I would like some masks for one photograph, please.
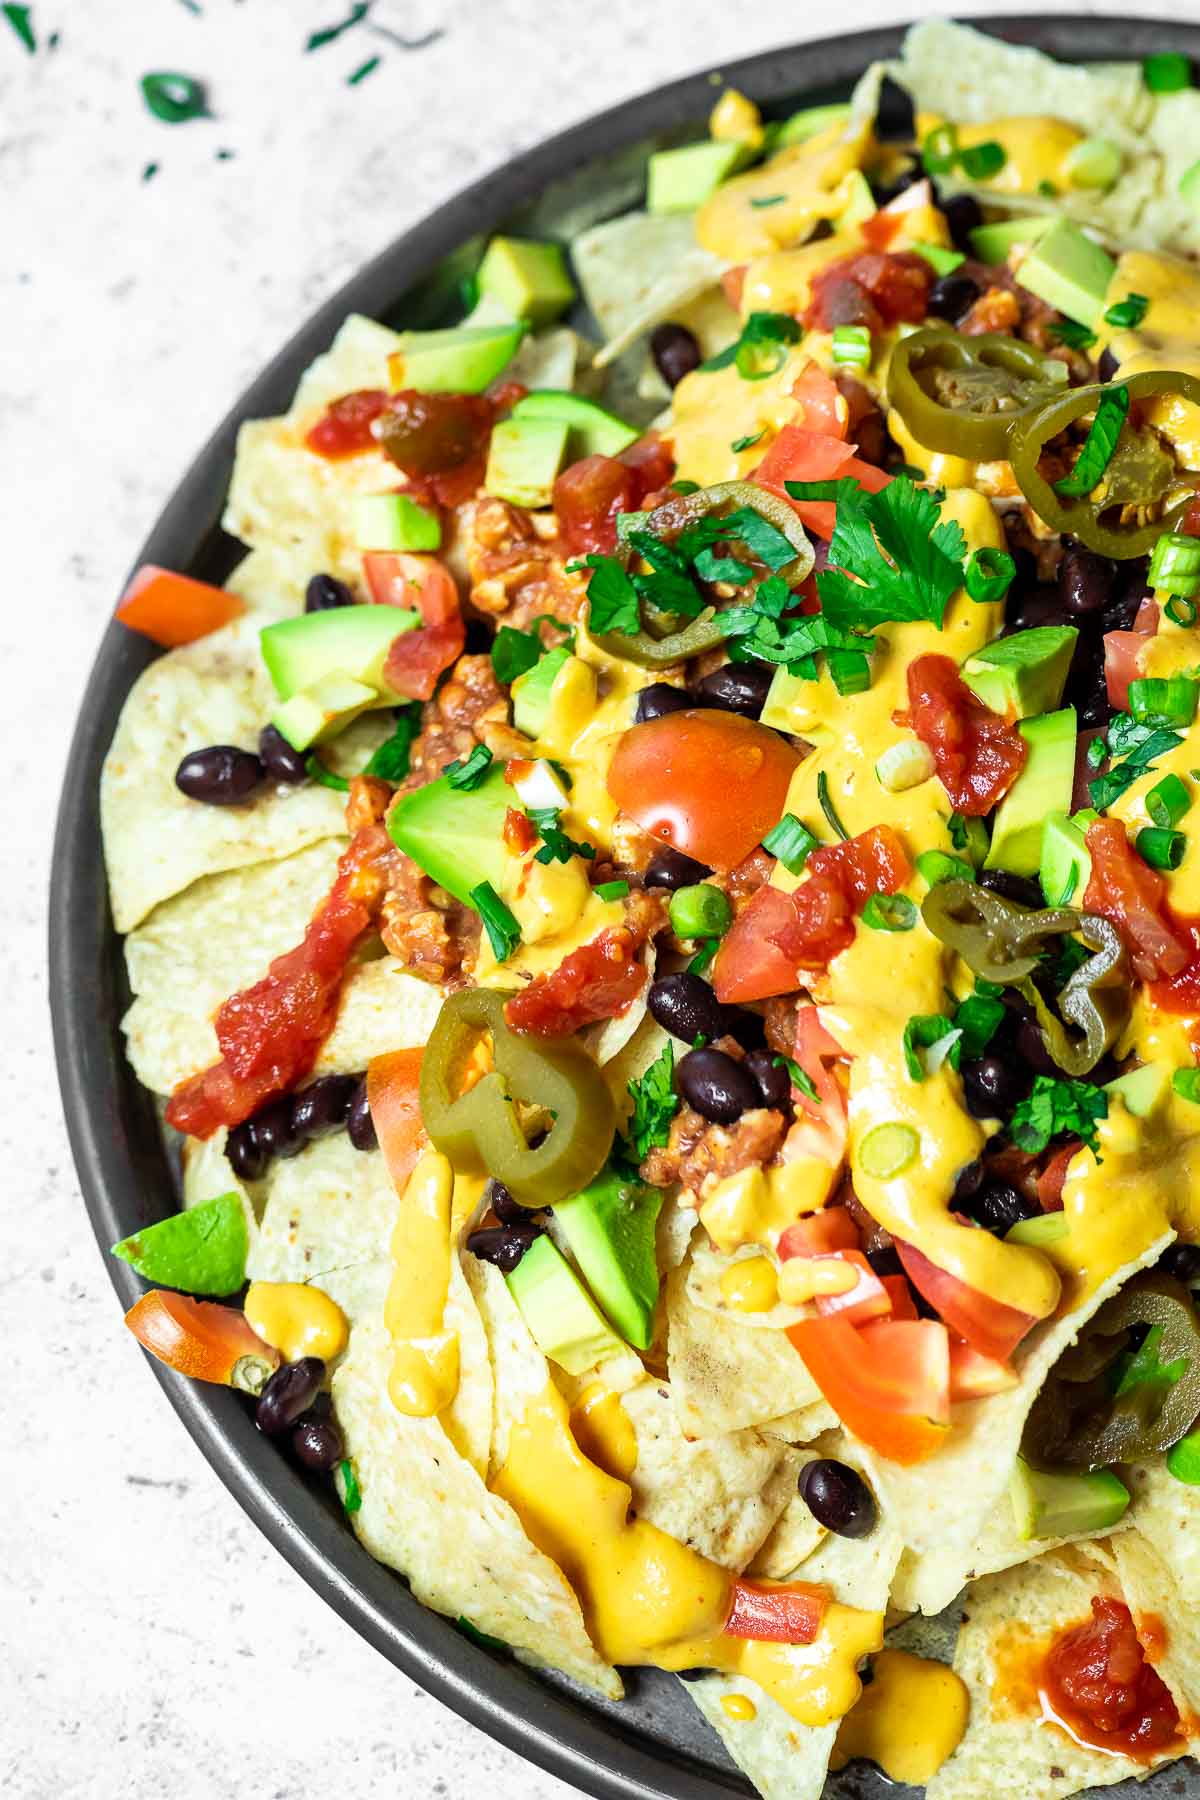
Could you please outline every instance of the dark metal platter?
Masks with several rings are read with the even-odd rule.
[[[196,1443],[239,1502],[296,1570],[369,1642],[439,1699],[508,1746],[602,1800],[709,1800],[752,1793],[673,1676],[631,1671],[628,1699],[618,1706],[586,1696],[561,1677],[539,1675],[466,1639],[453,1624],[417,1604],[402,1581],[362,1551],[328,1490],[308,1484],[257,1431],[242,1401],[229,1391],[186,1382],[154,1361],[149,1365]],[[223,581],[242,551],[219,525],[240,422],[285,411],[301,372],[327,345],[349,310],[398,326],[443,323],[462,275],[474,267],[488,233],[567,236],[640,203],[649,152],[699,134],[711,107],[715,74],[750,95],[773,118],[802,106],[843,98],[868,62],[898,53],[904,26],[789,46],[693,75],[611,109],[552,139],[469,188],[371,262],[319,311],[255,381],[198,456],[136,558]],[[99,771],[126,694],[155,651],[146,641],[112,624],[103,638],[76,726],[57,823],[50,902],[50,989],[57,1063],[69,1136],[88,1213],[101,1249],[175,1208],[176,1179],[151,1098],[126,1063],[119,1023],[129,999],[121,947],[110,918],[98,821]],[[1115,60],[1175,49],[1200,58],[1200,25],[1141,19],[1022,16],[971,21],[1006,41],[1033,45],[1067,61]],[[827,1785],[830,1800],[866,1800],[902,1792],[867,1765],[853,1765]],[[1162,1769],[1149,1786],[1158,1793],[1200,1795],[1200,1776],[1191,1762]],[[127,1264],[105,1257],[123,1308],[133,1304],[142,1286]],[[1115,1796],[1148,1791],[1130,1783],[1108,1790]]]

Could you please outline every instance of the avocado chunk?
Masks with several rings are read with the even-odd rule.
[[[386,825],[393,842],[416,862],[431,879],[464,904],[471,904],[471,891],[486,881],[499,893],[508,855],[502,838],[505,816],[514,799],[513,791],[505,781],[503,765],[492,764],[476,788],[454,789],[445,775],[405,795],[391,808]]]
[[[565,421],[570,430],[567,448],[568,461],[574,462],[592,454],[615,456],[636,440],[639,434],[636,429],[594,402],[565,390],[535,389],[516,403],[511,416],[516,422],[528,419]]]
[[[575,288],[567,269],[563,249],[556,243],[496,236],[489,244],[476,275],[479,293],[493,297],[512,317],[528,320],[535,328],[550,323],[562,314],[575,300]]]
[[[534,739],[540,736],[549,713],[551,690],[557,677],[570,658],[571,653],[565,644],[542,655],[536,665],[512,682],[513,721],[517,730]]]
[[[1146,1118],[1156,1111],[1171,1091],[1172,1068],[1165,1063],[1150,1062],[1130,1071],[1106,1084],[1104,1090],[1107,1094],[1119,1096],[1130,1114],[1139,1118]]]
[[[1078,903],[1090,882],[1091,874],[1091,857],[1086,844],[1085,827],[1065,813],[1055,811],[1046,816],[1042,837],[1039,870],[1039,880],[1047,905],[1055,907]]]
[[[1070,1224],[1062,1210],[1018,1220],[1005,1234],[1005,1241],[1041,1248],[1060,1241],[1067,1236]]]
[[[361,549],[409,552],[437,551],[441,542],[441,526],[437,514],[408,495],[399,493],[360,495],[354,501],[355,539]]]
[[[1074,780],[1076,737],[1076,713],[1070,707],[1019,722],[1018,729],[1029,749],[1026,763],[996,812],[985,868],[997,868],[1032,877],[1039,872],[1044,821],[1050,812],[1068,812]]]
[[[622,1346],[576,1274],[548,1236],[539,1236],[505,1279],[528,1328],[544,1355],[572,1375],[583,1374],[601,1360],[620,1353]]]
[[[1109,284],[1117,269],[1114,260],[1075,224],[1060,218],[1041,235],[1015,272],[1019,284],[1071,318],[1092,329],[1098,325],[1104,309]]]
[[[1058,1538],[1108,1531],[1120,1521],[1130,1503],[1130,1492],[1111,1470],[1102,1469],[1084,1473],[1061,1473],[1036,1470],[1018,1456],[1010,1484],[1010,1495],[1018,1534],[1025,1542],[1037,1538]]]
[[[365,711],[392,703],[375,689],[344,675],[334,674],[324,677],[293,695],[275,710],[270,722],[298,752],[336,736]]]
[[[846,180],[849,199],[838,217],[837,230],[842,231],[864,224],[878,209],[876,201],[866,178],[860,170],[853,170]]]
[[[663,1192],[607,1169],[579,1194],[555,1205],[554,1214],[595,1297],[616,1331],[639,1351],[650,1348],[659,1283],[655,1249],[655,1229]]]
[[[1043,626],[1017,632],[994,641],[967,658],[961,669],[963,681],[990,710],[1023,719],[1053,710],[1059,705],[1079,633],[1076,628]]]
[[[278,696],[285,701],[330,675],[345,675],[384,694],[385,690],[383,671],[389,649],[396,637],[420,624],[419,612],[384,605],[352,605],[283,619],[260,630],[260,650]],[[393,704],[392,698],[380,698],[379,704]]]
[[[228,1192],[148,1226],[112,1246],[112,1254],[127,1262],[147,1280],[191,1294],[223,1296],[236,1292],[244,1283],[248,1238],[243,1202],[237,1192]]]
[[[647,172],[647,210],[653,214],[689,212],[697,209],[745,158],[745,146],[737,141],[705,141],[675,149],[654,153],[649,157]]]
[[[782,148],[786,146],[805,142],[833,126],[843,124],[848,121],[851,111],[850,103],[831,103],[805,108],[793,114],[782,123],[773,139],[773,148]]]
[[[401,334],[400,347],[387,358],[393,391],[408,388],[426,392],[480,393],[501,373],[518,349],[526,328],[522,321],[484,325],[468,325],[432,331],[409,331]]]
[[[555,480],[564,460],[570,427],[565,419],[539,418],[518,418],[514,416],[497,424],[492,431],[484,484],[488,493],[516,505],[534,509],[550,506]]]
[[[981,225],[969,233],[973,253],[979,261],[992,265],[1005,263],[1010,250],[1018,245],[1034,245],[1054,225],[1059,222],[1059,215],[1020,215],[1009,220]]]

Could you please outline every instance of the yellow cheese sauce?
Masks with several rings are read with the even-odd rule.
[[[734,1576],[644,1520],[630,1517],[631,1494],[628,1485],[585,1457],[570,1430],[565,1400],[549,1382],[512,1428],[507,1459],[491,1485],[514,1508],[531,1538],[563,1571],[581,1601],[590,1633],[601,1655],[617,1665],[649,1664],[667,1669],[715,1668],[753,1680],[802,1724],[820,1726],[843,1716],[862,1691],[856,1665],[882,1643],[883,1614],[829,1603],[818,1637],[809,1645],[771,1643],[726,1637],[722,1630],[731,1602]]]
[[[1161,253],[1136,250],[1121,254],[1106,296],[1106,309],[1131,294],[1140,294],[1151,303],[1137,328],[1107,333],[1107,345],[1118,362],[1115,379],[1123,380],[1143,372],[1162,370],[1177,371],[1200,378],[1200,269],[1195,263]],[[1146,421],[1170,441],[1182,466],[1200,471],[1200,407],[1178,396],[1164,396],[1145,404]]]
[[[987,142],[998,142],[1005,151],[1005,163],[995,175],[977,184],[995,196],[1037,194],[1042,183],[1048,182],[1057,189],[1071,187],[1069,167],[1063,167],[1071,151],[1084,140],[1085,134],[1076,126],[1050,115],[1018,115],[990,120],[981,124],[959,124],[957,128],[959,148],[968,149]],[[929,131],[942,122],[940,114],[920,113],[917,122],[918,140],[923,142]]]
[[[925,1785],[955,1750],[965,1733],[969,1709],[969,1693],[962,1679],[947,1665],[895,1649],[885,1649],[872,1661],[873,1679],[841,1724],[829,1765],[835,1772],[855,1757],[866,1758],[877,1764],[891,1781]]]
[[[845,180],[857,170],[870,137],[865,124],[855,132],[838,123],[802,144],[785,148],[760,167],[724,182],[701,207],[695,220],[698,244],[731,263],[743,263],[782,246],[804,240],[819,222],[839,216],[851,198]],[[754,206],[753,201],[772,200],[769,206]]]
[[[730,1719],[736,1722],[751,1722],[757,1717],[758,1710],[753,1701],[746,1694],[736,1693],[723,1696],[720,1701],[723,1710]]]
[[[429,1149],[413,1169],[401,1198],[390,1247],[393,1270],[385,1301],[383,1321],[392,1338],[392,1362],[388,1382],[389,1396],[401,1414],[429,1418],[448,1406],[457,1392],[459,1376],[458,1334],[444,1328],[443,1318],[449,1286],[454,1175],[447,1157]]]

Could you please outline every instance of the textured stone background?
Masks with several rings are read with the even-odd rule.
[[[479,173],[586,114],[696,67],[801,37],[885,22],[908,9],[871,0],[603,0],[376,0],[372,19],[428,46],[405,51],[359,30],[307,57],[306,34],[345,15],[345,0],[33,0],[39,36],[60,30],[59,45],[30,58],[0,20],[0,636],[4,888],[0,988],[6,1018],[0,1151],[6,1193],[0,1315],[7,1351],[0,1389],[0,1791],[13,1800],[296,1800],[489,1795],[489,1800],[564,1800],[571,1790],[485,1739],[391,1669],[310,1592],[256,1533],[185,1436],[125,1333],[80,1203],[59,1114],[44,997],[43,897],[53,815],[71,722],[101,629],[131,558],[192,455],[250,378],[299,323],[365,259]],[[183,69],[207,80],[216,118],[170,129],[144,112],[136,79],[149,68]],[[344,78],[375,51],[382,65],[356,88]],[[1085,9],[1163,14],[1162,0]]]

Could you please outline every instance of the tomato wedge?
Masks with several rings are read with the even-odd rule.
[[[950,1329],[957,1333],[981,1355],[1004,1362],[1036,1322],[1035,1318],[973,1289],[953,1275],[939,1268],[915,1246],[896,1239],[895,1245],[906,1274],[914,1287],[937,1311]]]
[[[824,539],[832,538],[836,514],[835,501],[798,501],[788,495],[784,483],[853,478],[869,492],[877,492],[889,483],[891,477],[855,456],[856,446],[843,442],[844,437],[790,425],[783,428],[750,478],[754,483],[788,501],[806,527]]]
[[[917,1320],[919,1316],[908,1281],[901,1273],[882,1277],[882,1284],[888,1296],[891,1309],[891,1318],[898,1320]]]
[[[235,594],[154,565],[142,565],[131,579],[115,612],[116,620],[165,648],[178,647],[199,640],[245,612],[244,602]]]
[[[417,1047],[385,1053],[370,1060],[367,1071],[367,1089],[369,1109],[393,1184],[398,1192],[402,1189],[420,1154],[425,1138],[419,1104],[419,1081],[424,1049]]]
[[[456,582],[447,567],[437,557],[399,552],[368,552],[363,555],[364,574],[374,603],[419,610],[424,624],[418,629],[400,634],[390,646],[383,675],[391,691],[408,699],[430,699],[440,674],[455,662],[465,646],[465,630]]]
[[[983,1355],[960,1336],[950,1333],[950,1396],[952,1403],[991,1396],[1018,1385],[1019,1377],[1008,1363]]]
[[[862,1325],[873,1319],[888,1316],[891,1312],[891,1301],[883,1284],[860,1249],[840,1248],[826,1254],[824,1260],[847,1265],[855,1271],[857,1278],[855,1286],[843,1293],[817,1296],[815,1302],[816,1312],[822,1317],[837,1315],[846,1318],[851,1324]]]
[[[857,1328],[838,1316],[805,1320],[787,1329],[787,1334],[823,1395],[850,1432],[889,1459],[908,1466],[927,1459],[943,1444],[949,1417],[949,1346],[947,1329],[939,1321],[879,1319]]]
[[[792,386],[792,395],[800,403],[802,414],[799,424],[805,430],[845,441],[848,436],[850,409],[836,382],[815,362],[808,362]]]
[[[1063,1188],[1070,1163],[1082,1147],[1081,1140],[1075,1139],[1055,1152],[1036,1179],[1036,1190],[1038,1199],[1045,1212],[1063,1211]]]
[[[279,1352],[256,1335],[241,1310],[158,1289],[145,1293],[125,1315],[125,1323],[145,1349],[172,1369],[198,1380],[240,1388],[256,1394],[281,1361]]]
[[[622,735],[608,772],[607,789],[617,806],[653,837],[713,868],[730,869],[745,858],[783,815],[790,778],[801,757],[780,734],[748,718],[717,710],[687,709],[636,725]]]
[[[858,1250],[860,1241],[857,1229],[846,1207],[835,1205],[797,1221],[785,1228],[778,1241],[777,1254],[781,1260],[803,1257],[824,1257],[837,1250]]]
[[[798,1644],[812,1643],[817,1638],[830,1598],[829,1590],[823,1586],[802,1581],[774,1584],[753,1582],[738,1577],[734,1580],[731,1611],[723,1628],[724,1635],[745,1639]]]
[[[931,653],[918,657],[908,666],[907,679],[911,724],[914,733],[932,752],[938,777],[954,807],[965,816],[981,816],[993,808],[1012,785],[1027,760],[1028,747],[1014,723],[983,705],[960,678],[957,664],[949,657]]]

